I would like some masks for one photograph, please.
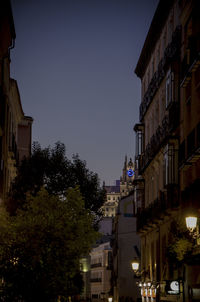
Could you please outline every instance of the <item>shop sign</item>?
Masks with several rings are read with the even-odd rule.
[[[172,295],[178,295],[180,292],[180,285],[179,281],[175,280],[173,281],[166,281],[166,285],[165,290],[167,294]]]

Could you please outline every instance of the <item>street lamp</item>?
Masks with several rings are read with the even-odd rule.
[[[197,245],[200,245],[200,244],[199,227],[197,221],[198,223],[198,218],[195,216],[189,216],[185,218],[186,220],[186,225],[193,238],[197,240],[196,241]]]
[[[136,272],[139,270],[139,261],[137,260],[135,260],[131,263],[133,271]]]
[[[113,297],[111,296],[108,297],[108,302],[112,302],[113,301]]]
[[[140,262],[138,258],[136,258],[132,261],[131,265],[134,272],[137,277],[139,277],[141,274],[139,270]]]
[[[186,218],[186,225],[190,232],[193,232],[194,230],[197,226],[197,217],[193,216],[189,216],[187,217]]]

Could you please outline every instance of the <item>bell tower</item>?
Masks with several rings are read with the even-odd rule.
[[[122,175],[120,179],[120,192],[121,196],[126,196],[133,188],[133,182],[135,173],[134,170],[134,164],[131,158],[129,159],[131,160],[127,161],[127,156],[126,154],[125,158],[123,170]]]

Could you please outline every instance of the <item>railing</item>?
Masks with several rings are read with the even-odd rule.
[[[179,189],[177,184],[171,184],[167,186],[165,191],[161,191],[160,194],[159,198],[158,198],[149,206],[140,210],[137,215],[137,231],[139,232],[148,228],[152,227],[152,225],[156,225],[158,222],[162,220],[164,215],[168,212],[178,207],[180,203],[179,193]]]
[[[102,278],[92,278],[91,277],[90,282],[95,283],[97,283],[102,282]]]
[[[198,123],[198,124],[189,134],[185,140],[181,143],[179,151],[179,166],[183,166],[187,167],[191,165],[192,162],[194,162],[200,158],[200,123]]]
[[[162,124],[158,126],[158,127],[155,134],[152,136],[150,141],[146,146],[144,153],[140,156],[138,162],[139,174],[142,174],[143,170],[148,166],[152,159],[153,159],[164,143],[169,136],[170,134],[170,130],[175,127],[173,127],[174,125],[172,122],[172,116],[168,115],[166,115],[162,121]]]
[[[140,121],[142,121],[144,116],[146,113],[148,108],[152,101],[155,94],[158,89],[160,84],[164,77],[166,73],[166,70],[168,66],[174,59],[177,55],[179,51],[181,43],[181,28],[179,25],[174,32],[172,36],[172,41],[168,45],[165,50],[164,55],[160,62],[159,63],[157,71],[154,73],[153,77],[150,82],[147,90],[145,94],[142,102],[140,106]]]
[[[193,70],[193,68],[196,68],[195,65],[200,63],[200,49],[199,44],[200,46],[200,41],[199,37],[194,36],[190,36],[188,40],[188,45],[185,56],[184,57],[181,63],[181,86],[185,87],[191,77],[191,73]]]
[[[91,268],[100,267],[102,266],[102,263],[93,263],[92,265],[91,263]]]
[[[159,125],[155,133],[151,138],[150,142],[146,145],[145,151],[138,158],[138,168],[139,174],[142,174],[143,170],[148,166],[151,161],[155,156],[158,152],[162,146],[170,136],[173,130],[174,131],[175,130],[179,123],[179,102],[172,102],[170,105],[169,109],[169,113],[163,119],[161,125]]]

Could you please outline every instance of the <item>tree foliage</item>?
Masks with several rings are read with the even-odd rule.
[[[21,163],[18,169],[18,174],[12,186],[9,198],[6,201],[6,207],[10,214],[15,214],[17,209],[22,207],[26,199],[26,195],[29,191],[34,197],[43,185],[49,193],[55,195],[64,196],[68,188],[72,187],[74,188],[78,185],[81,193],[85,201],[85,207],[98,215],[102,215],[100,210],[105,198],[105,191],[100,185],[98,175],[88,170],[86,166],[86,162],[81,160],[77,154],[73,156],[72,160],[68,159],[65,154],[65,147],[63,143],[57,142],[53,148],[47,147],[49,148],[42,149],[38,143],[33,143],[33,151],[30,158],[25,158]]]
[[[48,193],[44,188],[36,194],[28,194],[26,200],[14,216],[10,216],[2,207],[0,210],[0,276],[3,281],[1,288],[0,295],[2,301],[57,301],[58,296],[66,297],[70,295],[78,293],[82,284],[80,273],[79,261],[81,256],[88,253],[92,244],[97,239],[97,233],[93,227],[93,216],[90,210],[86,209],[82,196],[78,187],[68,189],[66,195],[62,197]]]
[[[177,265],[181,264],[183,260],[184,260],[191,254],[194,247],[195,243],[194,239],[192,238],[183,221],[173,221],[171,225],[170,234],[171,236],[169,244],[167,250],[167,255],[170,261],[175,264]]]

